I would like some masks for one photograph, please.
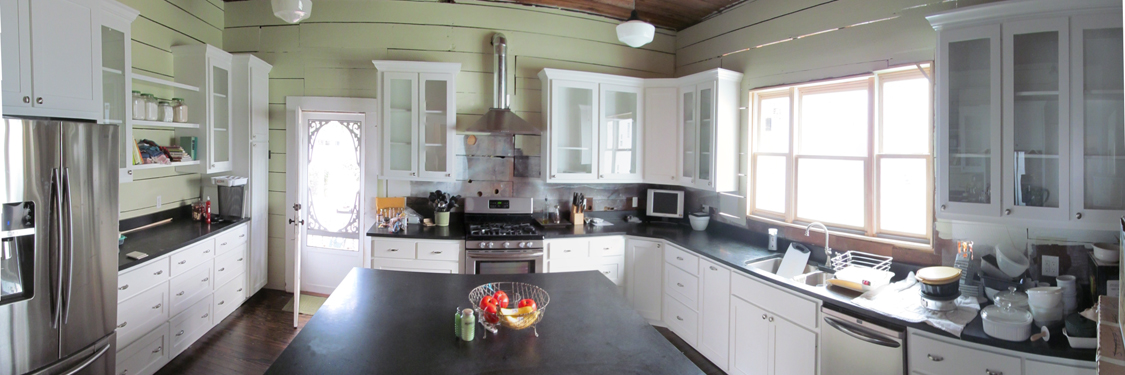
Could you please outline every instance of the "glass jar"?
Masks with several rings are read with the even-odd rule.
[[[165,100],[160,100],[158,105],[159,109],[159,121],[168,122],[173,122],[173,108],[170,102]]]
[[[146,104],[145,99],[142,95],[140,91],[136,90],[132,90],[132,119],[139,120],[144,120],[146,117]]]
[[[157,121],[159,117],[159,113],[158,102],[152,94],[143,94],[145,97],[146,106],[145,107],[145,120],[152,121]]]
[[[184,103],[182,98],[173,98],[173,113],[174,111],[173,122],[184,123],[188,122],[188,106]]]

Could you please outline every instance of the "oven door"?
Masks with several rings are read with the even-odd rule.
[[[542,249],[528,249],[524,250],[466,250],[465,274],[511,274],[544,273],[545,257]]]

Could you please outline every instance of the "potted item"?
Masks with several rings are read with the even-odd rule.
[[[707,211],[701,211],[699,212],[694,212],[689,215],[689,222],[694,231],[705,231],[709,223],[710,217]]]
[[[462,198],[459,196],[454,196],[448,193],[440,190],[430,193],[428,200],[429,199],[430,206],[434,209],[435,215],[434,221],[436,226],[445,227],[449,225],[449,217],[452,210],[457,207],[457,201]]]

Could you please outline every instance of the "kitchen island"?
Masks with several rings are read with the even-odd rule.
[[[447,275],[354,268],[345,278],[320,309],[271,366],[266,374],[334,374],[357,373],[394,374],[416,373],[435,374],[608,374],[702,374],[701,370],[634,311],[609,280],[594,271],[551,274],[487,275]],[[499,335],[488,334],[477,324],[476,339],[468,343],[454,337],[453,309],[469,307],[468,292],[476,286],[495,281],[517,281],[537,285],[549,293],[551,299],[538,326],[539,338],[530,329],[517,331],[500,328]]]

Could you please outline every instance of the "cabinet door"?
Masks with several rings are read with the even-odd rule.
[[[2,78],[3,102],[3,107],[31,107],[31,78],[30,23],[29,0],[3,0],[0,5],[0,54],[2,58],[3,74]]]
[[[694,181],[694,186],[701,189],[714,190],[715,141],[716,119],[716,112],[715,97],[717,82],[711,82],[697,85],[696,89],[697,101],[697,126],[698,130],[697,141],[696,177]]]
[[[456,122],[455,114],[456,109],[453,105],[455,99],[454,74],[438,73],[419,74],[420,108],[419,146],[422,150],[420,154],[420,167],[419,176],[424,179],[431,180],[453,180],[453,148],[450,141],[454,133]]]
[[[35,107],[53,110],[42,114],[63,117],[100,118],[101,108],[101,53],[100,10],[97,3],[91,0],[36,0],[31,3],[31,54],[36,57],[32,61],[33,103]]]
[[[644,119],[641,125],[644,137],[643,160],[644,180],[649,183],[664,184],[674,184],[679,174],[678,169],[679,142],[680,136],[677,130],[677,105],[678,89],[670,87],[646,88],[644,94]]]
[[[730,315],[731,328],[730,347],[731,351],[729,372],[733,374],[750,375],[769,375],[769,361],[771,357],[770,325],[767,313],[762,309],[739,298],[731,298],[731,306]],[[809,361],[814,357],[805,357],[798,360]]]
[[[661,308],[662,304],[662,282],[661,278],[663,263],[662,244],[658,242],[629,239],[627,243],[626,257],[627,269],[625,273],[627,298],[638,313],[650,322],[657,322],[662,320]]]
[[[600,89],[600,121],[599,125],[600,163],[598,170],[598,178],[602,180],[629,182],[641,182],[643,128],[640,126],[643,122],[641,102],[642,98],[641,88],[634,87],[601,84]]]
[[[416,175],[418,160],[418,132],[416,132],[418,121],[418,97],[416,93],[418,73],[385,72],[382,81],[383,86],[381,94],[383,110],[384,126],[384,148],[383,153],[384,175],[388,177],[410,179]]]
[[[1025,362],[1025,370],[1024,375],[1095,375],[1097,371],[1095,368],[1086,368],[1043,362],[1027,359]]]
[[[940,50],[938,57],[939,98],[937,110],[939,135],[937,140],[939,197],[938,212],[939,217],[962,215],[977,216],[999,216],[1001,212],[1001,118],[1000,29],[999,24],[943,31],[939,35]]]
[[[232,116],[230,108],[229,88],[231,88],[230,61],[221,61],[216,59],[208,58],[210,64],[208,76],[211,91],[209,100],[211,104],[209,115],[212,121],[207,127],[209,144],[207,146],[209,159],[206,169],[208,173],[216,173],[229,171],[233,168],[232,161],[233,139],[231,130]]]
[[[696,176],[696,170],[697,128],[696,119],[697,115],[696,111],[697,95],[695,85],[681,87],[679,90],[680,100],[679,98],[680,118],[679,132],[681,144],[680,149],[681,154],[680,159],[681,167],[679,173],[679,183],[685,185],[692,185]]]
[[[268,142],[251,142],[251,171],[249,193],[250,226],[249,251],[249,280],[250,294],[256,293],[268,282],[268,191],[268,172],[269,146]]]
[[[1024,219],[1065,220],[1069,213],[1069,182],[1068,173],[1069,147],[1067,122],[1069,118],[1069,31],[1067,18],[1016,21],[1003,24],[1003,123],[1004,151],[1003,182],[1004,214]]]
[[[594,83],[574,81],[551,80],[550,127],[551,148],[549,181],[586,181],[596,179],[596,169],[598,154],[595,150],[597,146],[598,85]]]
[[[817,374],[818,343],[817,334],[772,314],[767,320],[771,321],[773,330],[772,335],[772,348],[771,360],[772,374],[781,375],[813,375]]]
[[[1082,222],[1105,223],[1111,227],[1125,213],[1125,168],[1125,117],[1121,110],[1125,106],[1123,80],[1122,20],[1118,15],[1106,14],[1076,17],[1071,20],[1071,125],[1071,204],[1072,216]]]
[[[250,96],[249,100],[251,112],[250,126],[251,142],[268,142],[269,138],[269,100],[268,96],[269,92],[269,69],[261,67],[251,64],[249,68],[250,72]]]
[[[125,126],[125,121],[127,117],[131,118],[131,80],[126,78],[126,74],[131,68],[130,52],[131,48],[131,40],[129,34],[129,24],[109,14],[103,14],[104,26],[101,26],[101,61],[103,116],[99,122],[118,125],[120,130],[118,140],[119,144],[118,161],[120,182],[132,182],[132,172],[133,131],[132,126]]]
[[[701,260],[699,264],[699,271],[702,280],[701,309],[701,331],[698,351],[724,370],[727,368],[729,352],[729,341],[730,307],[731,295],[730,291],[731,279],[731,270],[707,260]]]

